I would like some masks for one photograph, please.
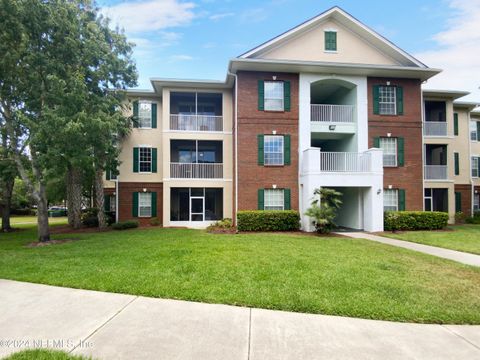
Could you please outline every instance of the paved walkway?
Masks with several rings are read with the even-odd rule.
[[[365,239],[412,250],[463,263],[467,265],[480,266],[480,255],[478,255],[462,252],[438,247],[420,244],[406,241],[388,238],[363,232],[343,232],[338,234],[349,237],[356,238]]]
[[[399,323],[330,316],[304,314],[182,301],[156,299],[126,295],[57,287],[4,280],[0,280],[0,358],[27,345],[54,347],[100,359],[243,359],[421,359],[480,359],[480,326],[449,326]]]

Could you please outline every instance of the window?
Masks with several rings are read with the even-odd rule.
[[[425,188],[424,193],[424,205],[425,211],[432,211],[433,205],[432,207],[433,199],[433,195],[432,189],[428,188]]]
[[[110,195],[109,207],[109,211],[112,212],[116,212],[116,196],[114,195]]]
[[[384,211],[398,211],[398,190],[394,189],[384,189],[384,194],[383,198],[384,204]]]
[[[383,151],[383,166],[386,167],[396,167],[397,165],[397,139],[395,138],[380,138],[380,147]]]
[[[284,190],[282,189],[265,189],[264,194],[264,210],[284,210]]]
[[[139,125],[138,123],[139,128],[152,128],[152,103],[148,101],[139,101],[138,119]]]
[[[139,150],[139,168],[141,173],[147,173],[152,172],[152,148],[146,147],[140,147]]]
[[[478,126],[476,121],[470,121],[470,136],[472,141],[478,141],[480,135],[477,130]]]
[[[264,138],[264,165],[284,165],[284,136],[272,136],[266,135]]]
[[[337,32],[335,31],[325,31],[325,51],[337,51]]]
[[[141,192],[138,194],[139,200],[139,207],[138,211],[139,217],[151,217],[152,211],[152,198],[151,193],[145,193]]]
[[[479,177],[479,169],[480,157],[472,157],[471,159],[472,177]]]
[[[117,175],[116,171],[110,170],[106,170],[109,172],[108,177],[109,180],[117,180]]]
[[[379,86],[379,114],[384,115],[397,115],[396,102],[396,87],[392,86]]]
[[[474,211],[480,211],[480,193],[476,193],[475,195],[474,193],[474,203],[473,208],[474,206]]]
[[[213,221],[223,219],[223,188],[171,188],[170,194],[170,217],[171,221]]]
[[[284,111],[284,81],[264,81],[264,109],[268,111]]]

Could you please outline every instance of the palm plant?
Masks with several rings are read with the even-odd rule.
[[[310,206],[305,213],[305,215],[313,219],[313,223],[318,233],[330,233],[332,229],[336,227],[334,220],[337,214],[337,211],[342,204],[342,193],[330,188],[318,188],[314,190],[314,198],[312,201]]]

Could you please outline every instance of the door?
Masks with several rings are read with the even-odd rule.
[[[190,221],[204,221],[204,215],[205,211],[204,202],[204,197],[191,197],[190,200]]]

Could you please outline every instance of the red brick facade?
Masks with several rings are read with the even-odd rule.
[[[455,188],[454,192],[458,192],[461,193],[461,210],[465,215],[470,216],[471,216],[472,210],[472,185],[470,184],[455,184],[454,188]]]
[[[406,210],[423,210],[423,198],[422,127],[421,84],[420,80],[410,79],[374,78],[368,78],[368,91],[369,141],[369,147],[373,147],[374,137],[386,137],[389,132],[392,137],[403,137],[405,142],[404,147],[404,153],[405,159],[404,166],[394,168],[384,167],[384,187],[391,185],[395,188],[405,189],[406,197]],[[403,87],[404,107],[403,115],[394,116],[378,115],[374,114],[373,109],[373,86],[378,85],[385,85],[388,80],[392,86],[399,86]]]
[[[157,218],[162,219],[163,207],[163,183],[142,183],[120,182],[119,185],[119,221],[123,221],[133,219],[133,192],[143,192],[143,188],[148,192],[157,192]],[[137,218],[141,225],[148,225],[151,218]]]
[[[258,188],[271,188],[275,184],[279,188],[287,188],[291,190],[291,208],[298,210],[298,157],[299,105],[299,78],[298,74],[254,72],[238,72],[238,79],[238,205],[238,210],[253,210],[258,208]],[[258,165],[258,157],[257,134],[272,134],[273,130],[279,135],[291,135],[291,164],[283,166],[264,166]],[[258,80],[272,80],[275,75],[277,80],[290,81],[291,91],[291,111],[282,112],[258,111]]]

